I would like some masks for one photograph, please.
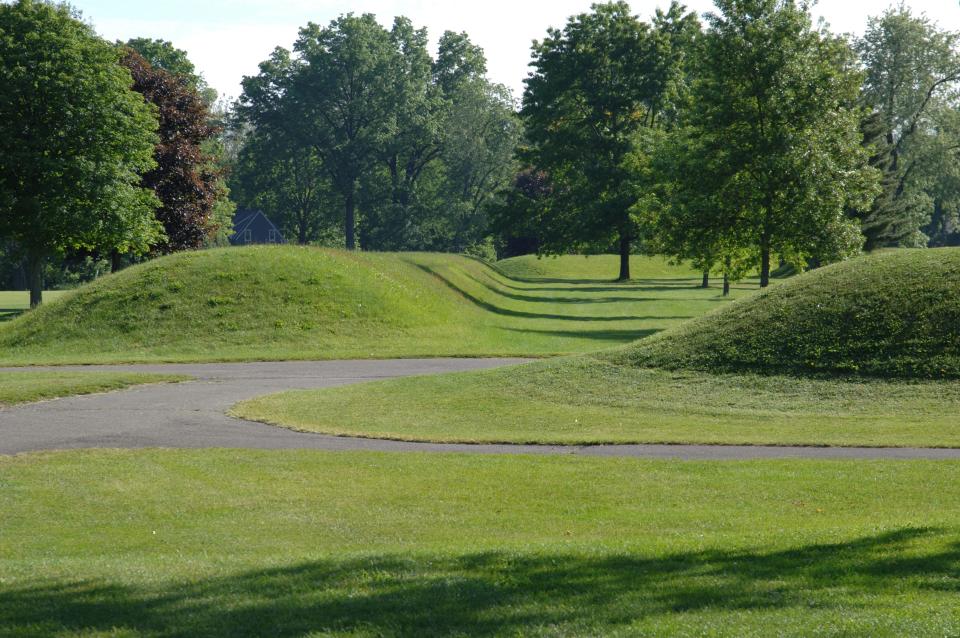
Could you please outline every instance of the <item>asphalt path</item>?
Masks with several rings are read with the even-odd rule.
[[[523,362],[519,359],[408,359],[374,361],[274,362],[60,367],[55,369],[114,370],[191,375],[195,380],[177,384],[153,384],[110,393],[72,397],[0,409],[0,455],[49,450],[97,448],[174,448],[309,449],[335,451],[362,450],[373,451],[496,454],[567,455],[705,460],[734,460],[779,458],[862,459],[960,459],[960,449],[674,445],[602,445],[584,446],[418,443],[303,433],[229,417],[224,413],[237,402],[285,390],[331,387],[396,377],[484,369]]]

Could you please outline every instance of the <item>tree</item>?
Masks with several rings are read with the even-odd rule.
[[[187,52],[174,46],[171,42],[160,39],[140,38],[134,38],[127,41],[125,45],[140,54],[152,67],[166,71],[171,74],[186,79],[194,89],[198,91],[208,106],[212,106],[217,100],[218,96],[217,91],[208,85],[202,75],[197,72],[195,66],[188,56]]]
[[[331,228],[337,228],[336,216],[332,215],[338,206],[334,192],[320,160],[310,149],[292,150],[288,141],[263,132],[251,135],[245,142],[231,176],[231,182],[238,198],[249,206],[262,209],[281,229],[286,236],[295,238],[299,244],[305,245],[331,233]]]
[[[876,171],[868,167],[859,126],[859,112],[855,105],[860,83],[851,50],[844,41],[813,29],[805,6],[798,6],[791,0],[718,0],[719,14],[708,15],[709,28],[704,38],[690,120],[700,141],[695,148],[703,171],[699,179],[718,215],[748,239],[759,254],[761,287],[769,285],[771,257],[774,252],[800,265],[826,246],[847,254],[860,248],[849,243],[851,225],[844,212],[868,207],[876,194]]]
[[[289,97],[301,138],[320,158],[334,188],[343,200],[343,224],[346,249],[353,250],[356,246],[356,205],[359,180],[375,161],[385,139],[395,126],[395,105],[393,91],[383,90],[384,82],[396,77],[399,71],[395,48],[389,32],[379,25],[372,13],[357,17],[347,13],[323,28],[312,22],[302,29],[294,47],[300,58],[294,68]]]
[[[21,0],[0,6],[0,141],[0,237],[15,241],[26,254],[31,307],[42,302],[42,269],[45,257],[55,252],[80,248],[129,251],[144,251],[163,234],[152,213],[157,201],[150,191],[140,186],[140,173],[152,168],[157,125],[154,115],[141,96],[130,90],[131,73],[119,65],[120,51],[95,35],[91,27],[74,17],[67,6],[31,0]]]
[[[153,247],[164,253],[201,247],[216,229],[213,222],[214,207],[222,195],[222,176],[202,148],[203,144],[214,137],[217,131],[211,124],[209,110],[199,93],[184,79],[152,66],[134,50],[127,49],[121,62],[133,76],[133,89],[142,95],[145,101],[155,106],[159,117],[159,141],[154,152],[156,166],[142,176],[142,185],[154,191],[162,204],[155,213],[165,229],[165,237]]]
[[[541,250],[548,252],[606,247],[616,242],[620,256],[620,280],[630,279],[629,256],[640,231],[632,210],[642,195],[633,184],[629,161],[644,128],[657,128],[668,109],[676,58],[669,53],[673,39],[633,16],[626,1],[593,5],[592,12],[573,17],[562,31],[551,28],[546,39],[534,45],[534,70],[527,80],[522,111],[530,146],[520,155],[523,162],[546,172],[554,183],[551,196],[544,201]],[[682,18],[682,12],[675,6],[671,11]],[[674,20],[664,17],[665,24]]]
[[[960,139],[957,135],[956,114],[960,104],[960,34],[942,30],[924,16],[914,16],[907,7],[901,5],[869,20],[865,35],[855,43],[866,72],[861,98],[868,111],[863,124],[864,133],[872,149],[872,163],[882,174],[882,193],[872,206],[856,215],[862,226],[868,251],[881,246],[924,245],[928,239],[921,231],[935,213],[943,220],[945,208],[960,195],[953,185],[955,181],[942,181],[944,174],[956,171]]]

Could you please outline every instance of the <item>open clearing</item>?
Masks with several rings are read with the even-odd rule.
[[[783,461],[704,463],[604,459],[208,450],[204,451],[100,451],[36,454],[0,458],[0,625],[7,636],[88,635],[160,636],[443,635],[710,635],[743,636],[832,634],[883,636],[954,635],[960,630],[956,595],[960,570],[960,462]]]
[[[182,253],[152,261],[100,279],[0,326],[0,365],[173,361],[300,360],[442,356],[540,356],[589,351],[626,343],[659,332],[726,303],[716,288],[701,290],[697,274],[659,258],[634,257],[638,279],[622,284],[590,277],[590,272],[617,272],[609,256],[552,259],[520,258],[498,263],[496,270],[480,261],[461,256],[422,253],[368,254],[295,247],[252,247]],[[744,295],[753,288],[745,283],[734,294]],[[548,273],[535,279],[529,277],[533,269]]]

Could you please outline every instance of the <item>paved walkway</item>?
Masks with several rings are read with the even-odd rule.
[[[617,457],[703,459],[825,458],[960,459],[960,449],[775,447],[769,446],[637,445],[563,446],[436,444],[403,442],[299,433],[277,427],[230,418],[224,413],[238,401],[285,390],[330,387],[387,378],[488,368],[522,362],[517,359],[428,359],[416,360],[94,366],[83,366],[81,370],[121,370],[194,375],[197,380],[179,384],[141,386],[118,392],[61,399],[0,410],[0,454],[59,449],[100,448],[209,448],[292,449],[445,452],[493,454],[568,454]]]

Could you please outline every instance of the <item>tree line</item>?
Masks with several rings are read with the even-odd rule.
[[[646,22],[633,15],[627,2],[600,3],[537,42],[521,110],[526,134],[518,155],[524,165],[494,216],[494,228],[526,251],[532,246],[542,253],[616,251],[621,255],[620,279],[629,279],[629,254],[640,249],[688,260],[703,271],[705,287],[712,272],[723,273],[726,293],[730,282],[759,269],[761,286],[768,286],[773,268],[787,264],[798,270],[882,247],[960,244],[960,128],[958,37],[901,5],[869,19],[863,38],[840,37],[813,23],[806,5],[789,0],[719,0],[704,22],[675,2]]]
[[[401,16],[386,28],[372,15],[342,14],[328,24],[304,25],[292,49],[278,48],[247,78],[237,103],[224,107],[185,54],[168,42],[139,38],[120,43],[105,42],[67,6],[41,0],[17,0],[0,8],[0,282],[12,263],[23,267],[34,305],[40,302],[44,274],[85,277],[151,256],[225,242],[235,205],[263,209],[291,241],[374,250],[464,251],[491,257],[521,253],[616,252],[621,256],[619,278],[630,279],[630,254],[656,253],[691,262],[708,278],[721,274],[726,285],[756,271],[765,287],[778,267],[808,268],[887,246],[960,245],[960,59],[957,36],[901,5],[870,19],[863,37],[839,36],[812,21],[806,5],[789,0],[716,0],[716,10],[702,19],[676,2],[643,21],[623,2],[596,4],[533,44],[531,67],[519,105],[506,88],[488,80],[485,53],[464,33],[444,32],[432,52],[428,33]]]

